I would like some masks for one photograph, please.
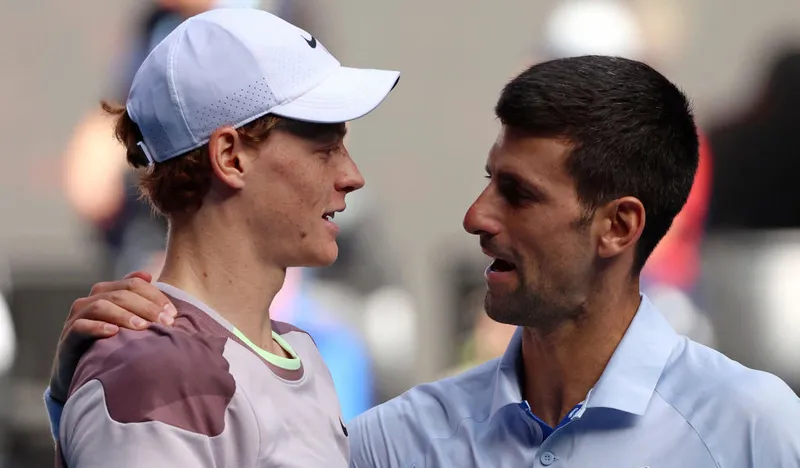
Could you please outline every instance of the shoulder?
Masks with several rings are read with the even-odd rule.
[[[447,437],[462,419],[469,417],[480,420],[488,418],[495,379],[499,364],[499,359],[495,359],[457,375],[433,382],[419,385],[399,396],[366,412],[355,420],[362,424],[369,424],[382,419],[388,419],[412,428],[423,428],[431,433],[431,437]]]
[[[451,437],[465,419],[471,418],[481,423],[489,417],[496,378],[500,361],[495,359],[455,376],[417,386],[389,401],[373,408],[355,418],[351,425],[351,433],[354,443],[351,449],[351,457],[357,462],[352,466],[377,466],[382,460],[390,460],[407,452],[423,451],[431,439]]]
[[[313,357],[316,359],[322,359],[317,342],[309,332],[294,325],[288,323],[273,320],[271,323],[273,332],[277,334],[282,339],[286,341],[298,354],[302,358],[308,358]]]
[[[224,414],[235,392],[236,386],[233,376],[229,372],[229,365],[223,354],[227,338],[201,333],[191,334],[178,329],[154,326],[144,331],[123,331],[111,338],[99,341],[83,356],[76,372],[70,399],[77,395],[82,387],[91,382],[99,382],[103,389],[105,406],[110,417],[118,423],[133,423],[151,421],[160,421],[194,432],[210,435],[221,433],[224,420]]]
[[[665,370],[665,374],[658,386],[659,393],[666,399],[687,405],[693,399],[710,404],[725,405],[728,409],[741,414],[767,412],[773,412],[776,408],[798,402],[797,397],[784,381],[772,374],[749,368],[717,351],[685,338],[673,354]]]
[[[283,337],[298,335],[313,340],[312,336],[307,331],[289,323],[274,320],[271,322],[273,331],[279,335]]]
[[[794,456],[800,458],[800,400],[784,381],[770,373],[751,369],[710,348],[687,339],[673,356],[657,389],[658,393],[691,425],[717,460],[749,459],[766,449],[774,457],[779,456],[781,450],[793,450]],[[739,466],[733,463],[725,466]]]

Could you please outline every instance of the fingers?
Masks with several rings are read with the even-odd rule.
[[[73,333],[98,339],[106,338],[115,335],[119,330],[119,326],[100,321],[85,319],[78,319],[72,324],[71,331]]]
[[[87,300],[93,300],[101,296],[126,309],[133,314],[151,322],[159,321],[167,325],[171,325],[171,319],[177,315],[177,311],[167,296],[154,285],[144,279],[151,276],[142,272],[134,272],[127,278],[118,281],[99,283],[93,287]],[[143,298],[151,304],[147,304],[140,301],[136,302],[119,302],[130,296],[117,294],[122,291],[127,291]],[[123,326],[124,324],[117,324]]]
[[[103,322],[125,328],[139,330],[147,327],[149,323],[157,321],[171,326],[175,317],[165,314],[163,308],[147,299],[133,292],[124,290],[118,290],[94,296],[92,301],[83,307],[75,317],[76,320],[84,319]]]
[[[152,276],[145,272],[133,272],[121,280],[95,284],[89,296],[76,300],[72,305],[60,339],[50,383],[53,397],[59,396],[65,399],[67,391],[80,358],[94,340],[110,337],[119,332],[120,328],[137,329],[144,329],[152,322],[158,321],[170,326],[178,312],[166,296],[154,285],[150,283]]]
[[[74,332],[84,333],[89,337],[100,338],[113,335],[118,331],[118,327],[136,330],[144,329],[151,323],[156,322],[166,325],[173,325],[177,311],[166,295],[155,286],[147,281],[151,278],[150,274],[135,271],[122,280],[95,284],[89,296],[76,300],[73,304],[63,332],[67,334]],[[112,326],[105,329],[93,322],[101,322]]]
[[[99,294],[117,290],[127,290],[136,292],[150,288],[158,289],[148,281],[146,281],[143,277],[147,273],[140,272],[135,272],[120,280],[96,283],[91,290],[89,296],[93,296]]]
[[[145,271],[137,271],[130,273],[123,278],[126,279],[137,277],[149,283],[152,282],[152,275],[149,273]]]
[[[174,317],[177,315],[177,311],[166,294],[165,294],[157,287],[151,283],[143,280],[137,277],[122,281],[128,281],[126,289],[146,299],[153,304],[158,305],[158,310],[153,309],[154,315],[140,315],[141,317],[152,321],[156,321],[161,313],[166,312],[167,316]],[[139,315],[136,310],[130,309],[128,310]]]

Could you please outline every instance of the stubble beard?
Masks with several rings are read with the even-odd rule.
[[[497,294],[487,291],[484,302],[485,310],[488,316],[499,323],[534,328],[544,334],[550,333],[566,322],[577,320],[582,314],[582,308],[578,306],[551,299],[545,294],[527,288],[523,283],[510,293]]]

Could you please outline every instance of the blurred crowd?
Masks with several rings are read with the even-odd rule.
[[[800,353],[800,185],[794,180],[800,172],[800,114],[800,48],[786,47],[763,72],[762,86],[749,108],[702,125],[700,166],[690,200],[644,269],[642,287],[679,332],[753,366],[773,371],[800,391],[800,368],[791,359]],[[341,217],[340,260],[328,269],[291,271],[272,311],[274,319],[290,322],[311,333],[331,370],[347,420],[413,384],[403,377],[414,364],[405,350],[414,349],[419,317],[412,295],[400,286],[393,269],[384,266],[386,246],[375,228],[384,211],[365,190],[349,197],[347,212]],[[73,210],[91,226],[106,259],[98,278],[116,278],[134,270],[160,271],[167,225],[139,198],[120,146],[110,138],[111,123],[98,109],[80,118],[63,152],[65,194]],[[571,0],[558,3],[542,28],[545,47],[531,52],[527,62],[594,53],[641,59],[658,68],[663,57],[663,43],[674,37],[662,30],[671,14],[656,2],[647,2],[648,9],[635,8],[636,2],[601,0]],[[306,29],[317,31],[331,26],[308,12],[308,3],[294,1],[158,0],[135,21],[130,41],[111,67],[108,99],[123,102],[135,71],[150,49],[182,20],[205,9],[236,6],[265,8]],[[446,312],[458,348],[451,352],[450,367],[440,371],[445,376],[501,355],[514,329],[491,321],[483,311],[483,266],[472,259],[453,259],[457,267],[449,279],[453,308]],[[8,298],[12,291],[11,277],[0,260],[0,373],[9,376],[17,349]],[[14,423],[4,410],[0,444],[8,448]],[[3,379],[0,395],[8,390],[8,379]],[[657,28],[654,17],[665,18]]]

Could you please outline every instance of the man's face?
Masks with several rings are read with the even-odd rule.
[[[364,186],[364,180],[343,143],[345,127],[341,126],[326,126],[330,132],[311,132],[312,136],[304,137],[282,130],[274,130],[259,149],[259,154],[253,160],[253,177],[258,178],[255,184],[248,184],[243,193],[247,204],[253,215],[249,227],[253,236],[263,239],[262,252],[273,262],[285,268],[297,266],[328,266],[336,260],[338,253],[336,239],[339,229],[333,221],[333,213],[345,209],[345,195]]]
[[[568,142],[558,139],[526,137],[504,127],[490,152],[486,168],[489,183],[465,214],[464,227],[468,232],[479,236],[483,251],[495,260],[486,271],[487,291],[485,303],[487,314],[498,322],[549,330],[566,320],[577,317],[586,298],[595,255],[589,216],[577,196],[574,181],[567,172],[565,162],[571,148]]]

